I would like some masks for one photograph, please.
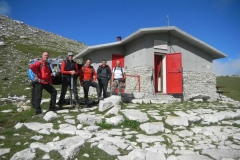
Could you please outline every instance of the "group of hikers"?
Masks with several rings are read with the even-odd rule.
[[[69,52],[66,60],[63,60],[61,65],[62,85],[60,98],[58,102],[58,109],[62,109],[64,104],[65,96],[69,85],[71,87],[74,96],[73,99],[75,103],[75,108],[84,108],[80,104],[77,91],[77,81],[79,77],[80,84],[84,91],[84,98],[85,104],[84,102],[86,108],[90,107],[89,97],[88,95],[90,86],[96,88],[98,98],[98,102],[102,99],[107,98],[107,94],[108,82],[110,81],[112,87],[111,91],[110,91],[112,95],[117,87],[118,89],[118,95],[120,95],[122,88],[125,84],[126,75],[124,69],[121,65],[120,61],[116,61],[116,67],[114,67],[112,71],[109,66],[106,64],[106,60],[102,60],[102,63],[97,70],[97,73],[91,64],[91,59],[87,59],[85,64],[80,68],[78,64],[73,59],[73,53]],[[50,95],[51,93],[51,98],[49,110],[53,111],[57,110],[56,106],[56,102],[57,92],[52,83],[52,71],[50,65],[48,61],[49,57],[49,52],[42,52],[42,58],[29,66],[29,67],[33,72],[35,74],[35,78],[32,82],[32,104],[36,111],[36,115],[42,114],[42,110],[40,105],[42,97],[42,90],[45,89]],[[103,92],[103,97],[101,96]]]

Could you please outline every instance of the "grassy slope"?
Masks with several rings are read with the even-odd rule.
[[[220,90],[229,92],[231,93],[222,93],[225,95],[235,100],[240,101],[240,77],[226,77],[220,76],[222,77],[217,77],[217,86],[224,86],[224,88],[220,88]]]

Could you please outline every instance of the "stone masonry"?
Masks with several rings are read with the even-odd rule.
[[[218,95],[216,92],[216,77],[214,73],[208,72],[185,71],[184,71],[183,72],[183,98],[185,101],[190,99],[193,98],[204,98],[210,101],[215,101],[218,99]],[[127,69],[126,70],[126,74],[129,75],[136,76],[140,75],[140,92],[141,92],[145,93],[145,97],[149,97],[148,96],[153,94],[154,90],[153,86],[154,84],[152,79],[151,78],[154,73],[152,66],[146,65],[141,65],[143,66],[138,66],[133,68]],[[138,79],[137,77],[133,77],[127,76],[126,83],[125,93],[129,93],[138,92]]]
[[[209,72],[205,72],[187,71],[183,71],[183,96],[184,100],[188,100],[192,98],[195,98],[198,94],[199,98],[205,98],[209,100],[210,101],[215,101],[218,99],[218,95],[216,92],[216,77],[214,73]]]

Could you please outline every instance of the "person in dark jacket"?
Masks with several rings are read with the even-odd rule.
[[[108,82],[111,78],[111,74],[112,75],[110,67],[106,64],[106,60],[102,60],[102,65],[100,65],[97,71],[98,78],[98,82],[100,89],[100,95],[101,95],[103,91],[103,98],[107,98],[107,92]]]
[[[63,104],[67,90],[68,86],[71,85],[71,76],[73,79],[73,87],[74,99],[76,106],[74,107],[78,108],[80,107],[78,99],[78,96],[76,84],[77,84],[76,82],[78,74],[78,65],[77,63],[73,61],[73,53],[71,52],[68,53],[68,57],[67,59],[62,61],[61,69],[62,77],[62,86],[60,98],[58,103],[59,105],[59,109],[62,109]]]
[[[48,62],[49,54],[48,52],[44,52],[42,55],[42,59],[31,65],[29,67],[36,75],[35,85],[34,102],[34,107],[36,110],[36,115],[42,115],[42,110],[40,106],[41,101],[42,97],[42,90],[44,89],[49,93],[51,94],[51,100],[49,110],[55,111],[56,99],[57,92],[56,90],[53,86],[52,83],[52,79],[50,66]]]

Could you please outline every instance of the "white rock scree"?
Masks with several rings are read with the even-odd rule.
[[[175,103],[167,104],[141,104],[125,103],[125,109],[121,109],[120,103],[121,101],[118,96],[113,96],[99,102],[99,106],[77,110],[61,110],[54,112],[48,111],[43,118],[47,122],[43,123],[37,122],[19,123],[14,126],[17,134],[19,128],[24,126],[28,129],[36,132],[36,135],[29,139],[36,141],[26,144],[17,144],[27,148],[14,154],[11,158],[12,160],[19,159],[34,159],[37,153],[36,149],[39,149],[45,153],[42,159],[51,159],[55,157],[50,157],[49,152],[56,151],[65,159],[73,159],[79,154],[86,143],[90,143],[90,147],[97,147],[111,156],[117,156],[117,159],[122,160],[188,160],[233,159],[240,159],[240,127],[240,120],[237,119],[240,117],[240,102],[223,102],[218,104],[214,103],[203,103],[206,107],[202,108],[201,103],[189,102],[185,104],[193,106],[187,110],[183,110],[183,103],[176,103],[175,107],[169,107]],[[119,126],[125,118],[138,122],[141,133],[133,129]],[[69,136],[61,140],[57,135],[52,141],[45,143],[37,142],[51,134],[62,134]],[[4,148],[4,144],[0,150],[0,156],[4,158],[4,154],[10,153],[11,148]],[[113,125],[112,129],[107,130],[95,125],[104,123]],[[63,121],[59,121],[58,127],[53,127],[52,120],[57,119],[63,117]],[[91,159],[94,155],[86,153],[83,156],[87,159]],[[121,155],[120,149],[130,152],[126,155]],[[80,113],[73,117],[71,113]],[[0,135],[0,139],[5,139],[5,137]],[[230,108],[227,104],[231,104]]]

